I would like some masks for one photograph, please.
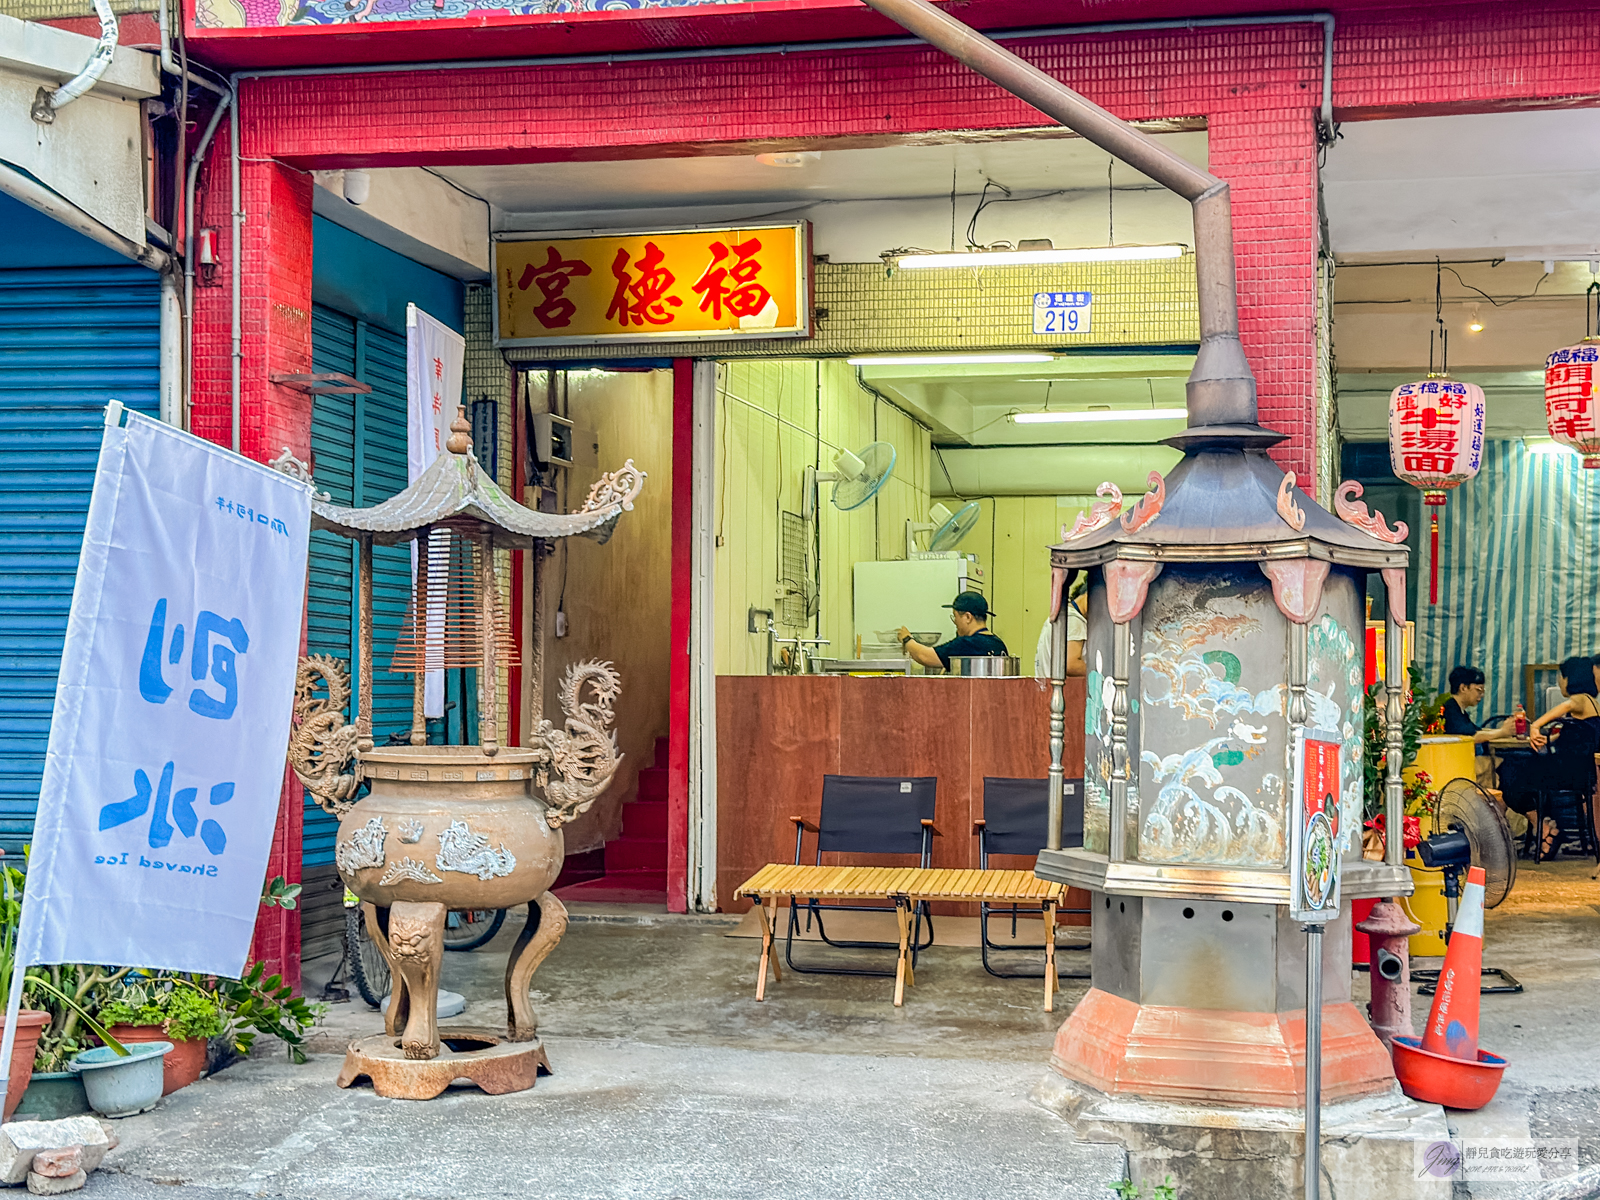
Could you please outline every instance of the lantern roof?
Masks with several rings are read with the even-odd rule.
[[[445,448],[412,484],[391,498],[371,507],[348,507],[332,504],[326,493],[313,493],[312,528],[354,539],[369,534],[377,545],[394,545],[414,540],[432,527],[448,527],[473,540],[488,538],[496,549],[530,549],[535,542],[581,535],[602,543],[608,540],[622,511],[631,510],[646,476],[628,459],[619,471],[603,475],[592,487],[583,508],[568,514],[546,513],[523,506],[505,493],[472,454],[464,416],[458,416]],[[286,451],[273,465],[310,481],[304,467]]]
[[[1409,555],[1404,524],[1393,530],[1356,500],[1361,485],[1346,482],[1338,490],[1339,517],[1320,506],[1296,485],[1295,473],[1281,471],[1263,450],[1241,439],[1208,439],[1204,442],[1186,441],[1185,456],[1164,479],[1152,472],[1150,492],[1124,512],[1119,491],[1109,484],[1101,485],[1102,498],[1052,552],[1052,567],[1063,569],[1085,568],[1118,559],[1157,561],[1259,561],[1265,559],[1311,558],[1371,570],[1406,566]]]

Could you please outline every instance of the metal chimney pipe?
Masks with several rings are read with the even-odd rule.
[[[863,0],[870,7],[1033,107],[1193,203],[1197,292],[1201,345],[1186,387],[1191,437],[1173,441],[1210,440],[1191,436],[1204,429],[1213,438],[1233,433],[1258,436],[1255,382],[1240,341],[1229,184],[1172,153],[1159,142],[924,0]]]

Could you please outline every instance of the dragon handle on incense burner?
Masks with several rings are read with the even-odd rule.
[[[307,793],[327,812],[338,817],[355,804],[360,780],[355,771],[358,727],[344,722],[344,709],[350,698],[349,672],[343,661],[328,655],[302,656],[296,676],[293,722],[287,760]]]
[[[622,758],[611,727],[615,719],[614,705],[621,688],[620,675],[609,661],[588,660],[569,665],[558,690],[564,721],[559,729],[549,719],[541,720],[533,736],[533,744],[545,748],[551,757],[547,767],[541,769],[538,780],[545,792],[547,822],[556,829],[586,811],[611,783]]]

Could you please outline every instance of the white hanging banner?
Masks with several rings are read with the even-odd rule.
[[[299,481],[156,421],[112,405],[108,414],[69,617],[28,870],[17,952],[19,964],[78,962],[149,967],[239,977],[246,966],[279,806],[301,637],[310,517],[310,489]]]
[[[408,483],[414,483],[442,452],[462,398],[465,343],[464,337],[410,303],[407,308],[408,473]],[[429,658],[435,657],[441,644],[445,614],[445,590],[448,566],[443,547],[435,547],[430,562],[428,633]],[[425,678],[424,715],[430,719],[444,716],[444,670],[430,668]],[[416,547],[413,543],[413,582],[416,570]]]

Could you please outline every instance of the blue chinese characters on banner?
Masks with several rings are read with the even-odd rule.
[[[279,806],[304,605],[310,501],[307,485],[135,413],[107,425],[96,475],[56,696],[19,941],[22,962],[80,961],[238,975],[248,954]]]

